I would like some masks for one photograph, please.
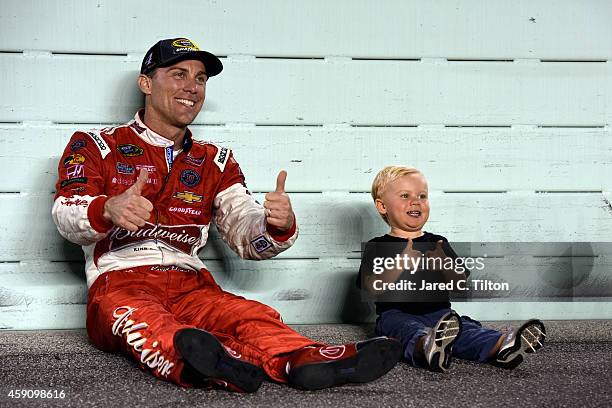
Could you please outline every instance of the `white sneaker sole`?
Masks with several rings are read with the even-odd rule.
[[[426,344],[425,352],[425,356],[430,368],[435,371],[444,372],[450,368],[452,348],[460,332],[461,328],[460,318],[456,313],[452,312],[443,316],[431,330],[433,331],[434,339],[430,344]]]

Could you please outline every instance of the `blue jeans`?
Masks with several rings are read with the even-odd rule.
[[[427,333],[427,328],[433,327],[444,314],[453,311],[449,309],[442,309],[422,315],[415,315],[393,309],[384,312],[378,316],[376,323],[376,334],[396,338],[402,343],[404,350],[404,360],[417,367],[413,356],[416,343],[419,338]],[[477,321],[467,316],[461,316],[462,328],[453,346],[452,355],[463,359],[475,361],[484,362],[488,360],[488,356],[502,334],[500,331],[485,328]]]

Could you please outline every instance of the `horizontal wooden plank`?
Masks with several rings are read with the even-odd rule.
[[[207,101],[197,123],[317,124],[391,125],[396,126],[420,124],[470,125],[602,125],[608,123],[611,115],[611,89],[612,63],[559,63],[449,62],[294,60],[273,59],[229,58],[223,74],[210,80],[207,86]],[[72,123],[99,123],[122,122],[130,118],[143,101],[135,82],[140,62],[121,57],[60,55],[48,56],[24,56],[20,54],[0,54],[0,69],[7,74],[0,76],[0,86],[4,91],[0,98],[0,122],[37,120]]]
[[[612,12],[612,6],[605,0],[578,2],[570,0],[515,1],[493,0],[459,0],[440,2],[421,0],[390,0],[382,5],[364,0],[310,1],[306,4],[298,1],[272,0],[249,2],[185,0],[179,6],[162,0],[150,0],[146,9],[136,3],[116,0],[44,2],[34,1],[5,0],[0,18],[0,50],[44,49],[65,52],[85,52],[108,53],[143,52],[158,38],[187,35],[205,48],[222,55],[235,54],[306,57],[336,55],[355,57],[386,58],[448,57],[455,58],[515,58],[606,59],[612,55],[612,32],[607,18]],[[166,18],[179,14],[180,18]]]
[[[483,299],[494,299],[506,301],[536,301],[573,299],[577,300],[612,298],[612,276],[609,272],[612,266],[612,257],[604,256],[589,258],[582,257],[546,258],[523,255],[503,258],[482,258],[483,269],[473,267],[470,277],[472,284],[468,293],[456,298],[458,302]],[[259,296],[267,298],[267,302],[277,301],[282,302],[307,301],[317,303],[343,303],[343,297],[369,299],[365,293],[362,297],[354,284],[360,264],[360,259],[328,259],[274,259],[263,262],[239,260],[223,261],[207,261],[206,266],[225,290],[247,297]],[[2,291],[0,307],[35,303],[48,304],[83,303],[87,301],[83,263],[50,262],[0,264],[0,287]],[[487,289],[481,281],[508,284],[509,289]]]
[[[426,174],[431,189],[447,191],[503,191],[512,190],[557,191],[612,191],[612,132],[609,128],[587,129],[563,128],[437,128],[329,127],[241,127],[196,125],[191,128],[197,138],[209,140],[232,148],[246,175],[249,188],[254,191],[264,191],[273,188],[276,173],[282,168],[288,171],[287,190],[303,192],[332,191],[368,191],[376,173],[387,164],[401,163],[419,168]],[[0,173],[10,175],[0,180],[0,191],[27,192],[53,192],[57,176],[57,163],[68,139],[75,130],[88,130],[92,125],[4,125],[0,128]]]
[[[460,194],[433,192],[430,197],[432,209],[426,230],[444,235],[451,241],[478,242],[609,242],[612,235],[612,214],[601,193],[557,193],[553,194],[521,193],[497,194],[484,193]],[[361,251],[361,242],[385,233],[388,229],[376,212],[368,194],[296,194],[290,195],[300,228],[300,236],[295,245],[279,256],[285,258],[322,258],[329,257],[348,258]],[[31,194],[0,194],[0,261],[46,260],[57,261],[83,259],[79,248],[62,239],[56,230],[50,215],[52,196]],[[201,256],[210,259],[236,259],[215,233]],[[262,194],[255,195],[262,203]]]
[[[56,305],[34,305],[31,307],[23,305],[3,307],[0,314],[0,330],[39,330],[62,329],[70,329],[85,328],[86,316],[86,308],[85,304],[60,304]]]
[[[541,258],[555,258],[572,257],[589,258],[603,256],[612,257],[612,242],[465,242],[451,241],[455,250],[459,256],[466,257],[491,257],[495,258],[506,257],[534,256]]]
[[[229,264],[217,261],[207,262],[208,268],[213,271],[218,283],[227,291],[266,303],[280,311],[288,323],[303,323],[319,321],[351,321],[368,318],[370,311],[368,304],[352,304],[360,299],[354,285],[355,261],[346,261],[334,264],[313,260],[288,260],[267,262],[239,261]],[[50,264],[32,263],[26,264],[0,264],[0,328],[21,329],[82,327],[84,320],[79,324],[76,316],[62,323],[50,317],[45,323],[44,310],[52,311],[70,305],[83,304],[86,300],[86,287],[84,278],[75,277],[74,272],[79,264],[54,263]],[[18,317],[29,319],[18,322]]]
[[[462,303],[453,306],[458,313],[483,321],[499,320],[503,321],[518,320],[525,320],[536,317],[545,320],[569,320],[612,319],[612,314],[609,302],[499,302],[484,302]],[[30,330],[75,329],[85,327],[85,304],[62,304],[60,305],[36,305],[28,307],[22,305],[3,308],[0,317],[0,330]],[[354,321],[343,320],[338,316],[332,316],[324,317],[319,309],[317,314],[303,309],[299,302],[279,306],[284,322],[291,324],[357,323],[362,321],[373,322],[376,314],[372,313],[365,319]]]
[[[35,304],[48,305],[71,304],[81,304],[87,302],[87,288],[84,271],[84,263],[61,263],[28,262],[24,263],[6,263],[0,264],[0,308],[24,305],[29,307]]]
[[[327,260],[271,260],[264,262],[240,261],[229,265],[218,262],[210,262],[208,266],[221,286],[227,291],[263,302],[279,310],[287,323],[338,323],[372,321],[374,317],[371,306],[361,300],[353,284],[358,261],[331,262]],[[79,264],[51,263],[28,263],[24,264],[0,264],[0,328],[16,330],[33,329],[60,329],[84,327],[84,303],[86,299],[86,288],[84,278],[75,274]],[[574,296],[575,302],[543,302],[521,301],[509,302],[504,299],[494,301],[456,302],[453,307],[460,312],[484,320],[516,320],[538,317],[543,319],[610,318],[609,297],[596,302]],[[597,282],[604,282],[610,287],[610,277],[601,269],[596,277],[594,273],[578,286],[575,295],[585,294],[584,287],[593,290]]]

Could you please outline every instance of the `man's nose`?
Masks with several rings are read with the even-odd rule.
[[[196,93],[197,91],[197,86],[196,79],[194,78],[187,78],[184,83],[184,90],[191,93]]]

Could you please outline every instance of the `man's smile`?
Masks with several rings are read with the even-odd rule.
[[[192,107],[196,104],[195,103],[194,101],[182,98],[176,98],[177,102],[178,102],[183,105],[188,107]]]

